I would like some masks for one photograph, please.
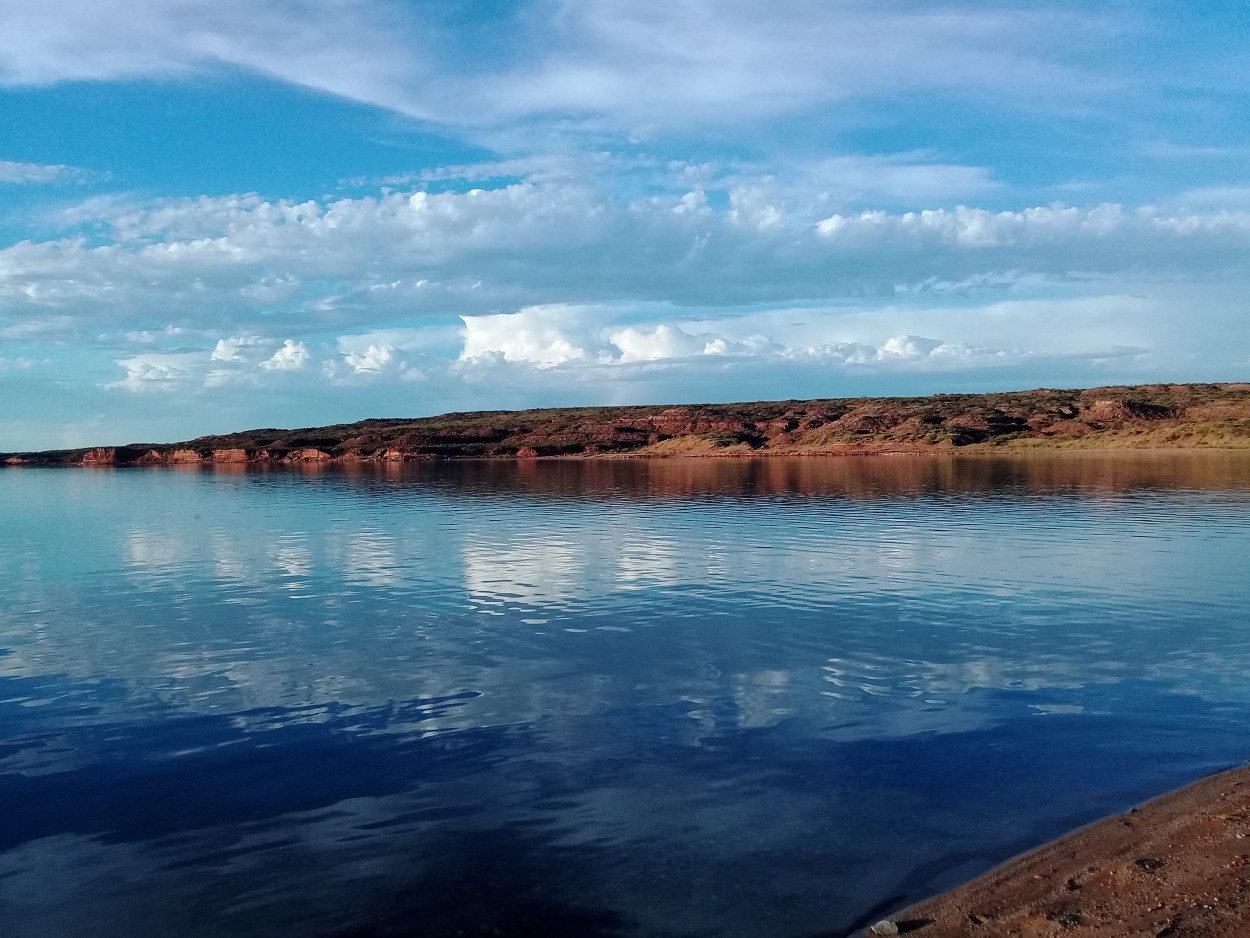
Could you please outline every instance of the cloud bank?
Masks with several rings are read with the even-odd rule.
[[[1250,212],[1104,204],[1086,208],[1055,204],[1007,212],[975,208],[831,213],[820,193],[743,186],[709,196],[702,188],[626,200],[588,179],[565,178],[434,193],[422,190],[294,202],[244,195],[159,200],[87,199],[62,211],[63,237],[0,248],[0,334],[26,343],[21,356],[32,359],[47,342],[80,341],[110,350],[123,375],[100,382],[115,391],[226,394],[263,389],[294,396],[366,389],[461,389],[506,396],[499,404],[541,401],[556,391],[609,400],[689,394],[724,397],[739,386],[733,375],[805,376],[812,388],[864,375],[1007,373],[1012,369],[1149,367],[1166,347],[1173,356],[1195,355],[1200,342],[1182,335],[1184,303],[1249,287]],[[1232,323],[1225,352],[1207,359],[1216,368],[1233,371],[1245,325]]]
[[[20,242],[0,250],[0,295],[5,319],[53,332],[104,326],[152,330],[170,326],[233,331],[260,316],[279,316],[290,334],[360,325],[406,325],[424,318],[504,311],[550,303],[667,303],[685,306],[726,306],[863,297],[965,294],[1047,284],[1063,288],[1096,280],[1245,279],[1250,238],[1250,212],[1055,205],[1003,212],[967,207],[895,213],[880,211],[827,214],[819,199],[764,201],[733,189],[724,208],[711,208],[698,192],[626,202],[588,184],[523,184],[436,194],[423,191],[295,203],[244,195],[125,206],[108,201],[77,205],[64,214],[79,231],[54,240]]]

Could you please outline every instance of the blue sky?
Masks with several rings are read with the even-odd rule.
[[[236,429],[529,406],[838,396],[1250,378],[1250,13],[1244,3],[992,3],[694,0],[213,0],[0,0],[0,450],[179,439]]]

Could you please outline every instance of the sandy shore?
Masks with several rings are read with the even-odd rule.
[[[898,931],[884,923],[866,934],[901,934],[924,938],[992,936],[1090,938],[1227,938],[1250,936],[1250,767],[1217,774],[1122,814],[1107,818],[1012,860],[961,887],[890,916]]]

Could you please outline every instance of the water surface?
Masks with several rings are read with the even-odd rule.
[[[1250,757],[1250,454],[1044,457],[485,462],[326,470],[2,470],[0,482],[0,917],[5,935],[454,935],[836,936],[1077,825]]]

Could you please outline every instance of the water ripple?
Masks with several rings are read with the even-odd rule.
[[[1032,841],[1248,755],[1243,728],[1250,715],[1250,576],[1250,456],[1219,454],[1111,458],[606,461],[429,465],[318,472],[0,471],[0,582],[0,797],[0,904],[17,912],[16,933],[84,934],[83,921],[136,932],[334,935],[402,930],[417,920],[429,935],[498,924],[497,907],[557,932],[654,935],[817,934],[847,927],[887,897],[936,889],[947,866],[970,874]]]

